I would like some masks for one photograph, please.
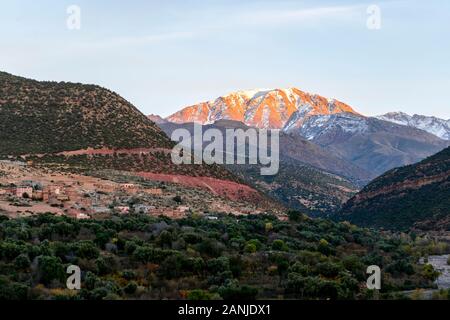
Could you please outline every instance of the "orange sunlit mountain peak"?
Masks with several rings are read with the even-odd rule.
[[[259,128],[282,129],[287,127],[291,128],[300,127],[306,118],[315,115],[327,115],[339,113],[349,113],[358,114],[353,108],[346,104],[334,99],[329,99],[319,95],[308,93],[296,88],[289,88],[285,89],[261,89],[237,91],[217,98],[217,99],[189,106],[174,114],[168,117],[167,120],[177,123],[195,122],[205,124],[211,123],[223,119],[241,121],[247,125]]]

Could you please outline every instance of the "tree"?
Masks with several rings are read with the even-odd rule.
[[[250,253],[255,253],[257,250],[257,248],[255,244],[253,243],[247,243],[244,249],[245,252]]]
[[[318,247],[318,251],[325,255],[330,255],[333,251],[327,240],[323,239],[322,238],[319,242]]]
[[[0,275],[0,301],[5,300],[23,300],[27,299],[28,293],[28,289],[26,285],[14,282],[11,282],[6,276]]]
[[[158,238],[158,241],[161,247],[165,248],[171,248],[173,239],[172,240],[172,235],[169,231],[165,230],[163,230],[160,234]]]
[[[246,285],[240,286],[233,283],[219,288],[219,293],[221,297],[225,300],[255,300],[258,293],[257,289]]]
[[[269,222],[268,221],[265,225],[265,231],[268,232],[272,231],[273,229],[273,223]]]
[[[295,294],[298,298],[313,298],[317,297],[320,283],[320,278],[316,277],[307,276],[303,276],[296,273],[290,273],[288,276],[287,288],[287,292]]]
[[[208,240],[205,240],[199,244],[198,245],[198,251],[203,254],[205,254],[211,257],[216,257],[220,256],[225,249],[225,246],[221,243],[215,240],[211,239],[206,239]]]
[[[230,262],[228,257],[220,257],[218,258],[209,260],[207,263],[208,270],[213,274],[216,274],[230,270]]]
[[[210,293],[209,292],[204,290],[196,289],[197,290],[192,290],[187,293],[187,299],[190,300],[212,300],[214,296]]]
[[[19,269],[22,270],[29,268],[31,263],[29,258],[27,254],[21,254],[15,258],[14,262],[14,266]]]
[[[79,242],[75,244],[75,248],[77,256],[81,258],[90,259],[94,259],[98,257],[99,255],[99,251],[98,249],[93,242],[88,240],[83,240],[85,241],[79,241]]]
[[[427,279],[434,281],[439,277],[440,273],[441,272],[435,271],[434,267],[430,264],[425,264],[422,271],[422,275]]]
[[[106,256],[104,257],[100,257],[95,260],[96,265],[97,269],[97,274],[100,275],[106,275],[113,272],[115,267],[116,267],[116,263],[113,256]]]
[[[173,197],[173,201],[174,201],[179,204],[181,204],[183,201],[181,197],[182,196],[176,195],[178,196]]]
[[[326,262],[320,263],[316,266],[317,272],[318,273],[323,276],[329,278],[333,278],[338,276],[341,271],[343,271],[343,269],[341,265],[328,261]]]
[[[137,284],[133,281],[130,282],[125,286],[123,290],[126,294],[130,294],[130,295],[135,293],[137,289]]]
[[[63,282],[65,275],[64,269],[60,259],[52,256],[40,256],[38,259],[38,280],[45,285],[49,285],[54,279],[58,281]]]
[[[287,251],[288,249],[288,248],[284,241],[279,239],[277,239],[272,242],[272,249],[278,251]]]
[[[288,216],[290,221],[298,222],[302,220],[303,214],[301,212],[294,210],[289,210],[287,213]]]

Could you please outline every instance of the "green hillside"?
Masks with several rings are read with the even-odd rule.
[[[0,155],[16,155],[34,153],[48,153],[89,148],[110,148],[169,147],[173,145],[158,127],[132,105],[115,93],[95,85],[88,85],[60,82],[41,82],[27,79],[0,72]]]
[[[450,230],[450,147],[416,164],[394,169],[376,179],[345,204],[339,216],[340,219],[344,219],[363,226],[380,227],[389,229],[404,230],[412,228],[425,229]]]

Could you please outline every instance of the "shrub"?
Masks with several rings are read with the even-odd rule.
[[[276,251],[287,251],[288,249],[287,245],[285,244],[283,240],[277,239],[272,242],[272,249]]]
[[[123,289],[126,294],[134,294],[136,292],[137,288],[137,284],[133,281],[129,282],[124,288],[125,289]]]
[[[14,261],[14,266],[17,268],[22,270],[30,267],[30,260],[27,254],[22,254],[18,256],[17,256]]]
[[[430,264],[426,264],[423,268],[422,273],[425,278],[430,280],[433,281],[434,281],[439,277],[440,273],[437,271],[435,271],[434,267]]]
[[[54,280],[60,281],[64,281],[65,276],[65,272],[62,264],[61,263],[60,259],[52,256],[40,256],[38,259],[38,277],[39,281],[43,283],[44,285],[48,285]]]
[[[88,259],[94,259],[98,257],[99,255],[99,251],[98,249],[92,241],[80,241],[75,244],[75,250],[78,257]]]
[[[258,293],[257,289],[246,285],[240,286],[233,285],[230,285],[219,288],[219,293],[221,297],[225,300],[255,300]]]
[[[213,299],[213,295],[207,291],[203,290],[195,289],[197,290],[192,290],[187,293],[187,299],[190,300],[211,300]]]

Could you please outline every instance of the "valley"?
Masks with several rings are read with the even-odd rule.
[[[145,116],[135,107],[112,91],[93,85],[36,81],[0,72],[0,299],[114,300],[119,299],[291,299],[322,300],[409,299],[418,290],[434,290],[447,280],[440,256],[450,253],[450,245],[445,237],[448,231],[448,141],[420,129],[364,116],[344,103],[295,89],[239,92],[183,110],[165,119],[156,115]],[[175,164],[170,155],[176,143],[169,138],[176,129],[194,130],[192,121],[202,123],[202,129],[224,133],[227,129],[260,130],[268,128],[279,130],[279,171],[272,175],[261,175],[261,164]],[[78,292],[64,288],[64,269],[73,264],[81,267],[83,288]],[[382,288],[376,294],[365,286],[367,268],[375,264],[382,269]],[[232,152],[249,149],[249,142],[243,140]],[[420,257],[429,256],[429,263],[421,263]],[[254,149],[258,154],[264,146],[259,144]]]

